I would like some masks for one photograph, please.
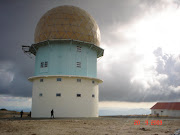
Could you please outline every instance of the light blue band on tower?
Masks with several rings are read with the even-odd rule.
[[[55,40],[53,41],[46,41],[41,43],[35,44],[32,45],[30,51],[33,52],[34,50],[36,56],[35,71],[35,76],[46,75],[76,75],[81,76],[92,77],[96,78],[97,76],[97,59],[98,55],[102,57],[104,50],[94,45],[90,45],[86,43],[75,41],[71,41],[71,42]]]

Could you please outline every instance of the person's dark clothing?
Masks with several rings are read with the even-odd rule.
[[[54,118],[54,112],[52,108],[51,113],[51,118]]]
[[[22,119],[23,113],[23,109],[20,113]]]
[[[31,112],[30,110],[29,117],[31,117]]]

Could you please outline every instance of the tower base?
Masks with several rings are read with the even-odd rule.
[[[32,115],[30,115],[34,118],[47,118],[51,117],[51,111],[53,108],[54,112],[54,115],[56,118],[61,117],[98,117],[98,103],[99,91],[98,84],[102,82],[102,81],[96,78],[83,77],[77,76],[35,76],[37,77],[32,77],[28,79],[33,82],[32,103]]]

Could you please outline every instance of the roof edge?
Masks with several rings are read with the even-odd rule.
[[[74,44],[78,44],[82,45],[81,44],[89,46],[91,49],[95,49],[97,53],[97,58],[98,58],[104,55],[104,49],[103,49],[100,47],[96,45],[89,42],[79,41],[81,40],[66,39],[51,39],[43,41],[42,41],[31,45],[29,49],[29,52],[35,55],[36,55],[36,53],[39,47],[47,45],[50,43],[57,42],[63,43],[64,42],[68,42]]]
[[[155,105],[150,108],[151,109],[155,109],[168,110],[180,110],[180,102],[157,102]]]
[[[101,83],[104,81],[98,78],[89,77],[83,76],[69,75],[42,75],[40,76],[33,76],[28,78],[28,80],[32,82],[34,79],[43,78],[51,78],[58,77],[71,78],[81,78],[95,80],[99,82],[97,83]]]

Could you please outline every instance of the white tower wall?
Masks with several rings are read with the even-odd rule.
[[[28,79],[33,82],[32,104],[32,117],[37,118],[46,118],[51,116],[51,111],[53,108],[54,112],[54,116],[57,118],[58,117],[98,117],[98,101],[99,91],[98,84],[103,81],[95,78],[84,77],[72,76],[35,76],[37,77],[32,77]],[[57,78],[61,78],[61,81],[57,81]],[[77,94],[81,94],[81,97],[77,97]],[[57,93],[61,94],[61,96],[56,96]],[[81,79],[81,82],[78,82],[77,79]],[[43,82],[40,82],[40,79],[43,79]]]

